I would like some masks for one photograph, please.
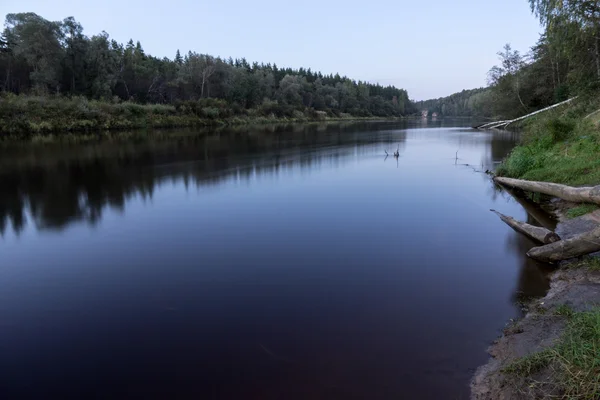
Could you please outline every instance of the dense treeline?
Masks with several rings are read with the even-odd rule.
[[[594,185],[600,183],[600,159],[597,154],[600,147],[600,60],[600,2],[585,0],[529,0],[532,10],[546,28],[529,55],[523,56],[508,45],[499,53],[502,64],[491,69],[489,76],[495,98],[494,113],[503,119],[522,115],[569,98],[578,97],[574,101],[524,120],[511,126],[522,128],[522,144],[514,150],[497,172],[502,175],[532,180],[549,181],[574,185]]]
[[[493,100],[491,92],[488,88],[478,88],[480,89],[464,90],[446,97],[416,102],[415,106],[420,112],[427,111],[429,116],[436,114],[443,117],[490,117],[492,113],[492,102]]]
[[[7,14],[4,30],[0,42],[0,91],[20,94],[82,96],[114,103],[129,101],[142,104],[155,103],[175,105],[178,112],[192,112],[202,117],[213,118],[221,114],[287,117],[300,117],[308,113],[333,116],[399,116],[414,112],[406,91],[391,86],[385,87],[355,80],[336,74],[325,75],[306,69],[279,68],[274,64],[250,64],[244,59],[224,59],[194,52],[181,53],[178,49],[173,60],[154,57],[145,53],[140,42],[129,41],[125,46],[112,40],[106,32],[89,37],[83,33],[83,28],[72,16],[59,22],[49,21],[33,13]]]
[[[464,116],[493,117],[499,119],[507,119],[524,115],[580,94],[595,94],[600,86],[600,2],[596,0],[528,0],[532,11],[544,26],[544,30],[538,41],[527,54],[522,54],[508,44],[498,53],[500,64],[491,68],[488,74],[488,88],[463,91],[444,98],[430,100],[415,103],[418,109],[443,116]]]
[[[502,118],[511,118],[537,110],[576,95],[596,92],[600,78],[600,2],[593,0],[529,0],[532,10],[544,26],[544,30],[539,40],[527,55],[522,55],[507,44],[499,54],[501,64],[492,68],[488,76],[493,95],[492,114]]]

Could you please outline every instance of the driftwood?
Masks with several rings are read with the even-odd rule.
[[[491,123],[487,123],[482,125],[476,126],[475,129],[496,129],[501,127],[505,128],[512,123],[520,121],[528,118],[535,115],[552,109],[568,103],[576,99],[578,97],[574,97],[567,100],[542,109],[512,120],[496,121]]]
[[[490,210],[500,217],[501,220],[516,231],[523,234],[528,237],[537,241],[544,244],[549,244],[562,240],[556,233],[542,227],[538,227],[522,222],[518,221],[511,217],[505,215],[494,210]]]
[[[600,227],[593,230],[566,240],[564,240],[543,246],[533,248],[526,254],[530,257],[536,260],[549,263],[561,261],[589,254],[600,251]]]
[[[593,253],[600,251],[600,226],[590,231],[566,240],[561,240],[542,246],[533,248],[526,254],[530,257],[539,261],[552,263],[577,257]],[[524,190],[548,195],[558,197],[567,201],[600,204],[600,186],[590,187],[583,187],[577,188],[559,184],[543,182],[530,181],[499,177],[495,177],[494,181],[499,184]]]
[[[577,188],[555,183],[529,181],[500,177],[495,177],[494,181],[500,184],[532,192],[540,193],[560,198],[571,202],[592,203],[600,205],[600,186],[590,187],[581,187]]]

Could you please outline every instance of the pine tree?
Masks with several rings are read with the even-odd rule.
[[[179,49],[178,49],[175,56],[174,62],[179,65],[182,65],[183,63],[183,59],[180,53]]]

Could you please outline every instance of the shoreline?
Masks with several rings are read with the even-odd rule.
[[[557,371],[552,364],[544,365],[515,373],[517,363],[526,360],[531,360],[537,355],[549,351],[560,342],[568,328],[569,315],[590,311],[593,306],[600,304],[600,270],[592,270],[586,267],[585,262],[576,260],[559,263],[556,270],[549,274],[550,288],[544,297],[533,299],[526,304],[527,311],[523,317],[506,325],[501,336],[491,344],[487,351],[490,357],[487,363],[478,367],[471,381],[471,400],[496,400],[546,398],[550,396],[560,396],[564,390],[558,378]],[[566,212],[572,205],[560,200],[552,202],[551,206],[559,221],[556,231],[560,236],[566,239],[588,230],[592,226],[600,224],[600,210],[568,220]]]
[[[372,117],[358,118],[331,118],[320,120],[307,120],[279,119],[259,121],[255,120],[250,120],[240,123],[206,124],[186,124],[171,126],[148,126],[82,130],[66,130],[21,134],[7,134],[0,132],[0,146],[54,144],[73,144],[106,141],[119,141],[126,142],[131,141],[135,142],[160,138],[162,140],[171,138],[176,139],[180,136],[175,131],[171,136],[169,131],[184,130],[190,135],[195,134],[201,135],[211,132],[217,132],[228,129],[233,131],[243,129],[267,129],[273,127],[296,126],[300,125],[311,126],[333,124],[376,123],[408,121],[410,117],[401,117],[390,118]]]
[[[339,123],[344,122],[389,122],[409,120],[413,117],[330,117],[319,119],[278,117],[274,118],[245,118],[237,117],[221,120],[210,120],[199,118],[190,118],[170,123],[156,123],[148,122],[132,124],[128,126],[106,126],[82,127],[78,126],[70,127],[55,127],[44,121],[39,124],[46,124],[43,128],[14,132],[0,130],[0,142],[31,142],[38,138],[50,137],[54,140],[69,136],[82,137],[91,136],[98,137],[102,135],[132,131],[147,131],[165,129],[198,128],[218,128],[271,125]]]
[[[319,123],[351,121],[398,121],[411,119],[416,117],[393,112],[382,113],[360,110],[353,114],[331,109],[323,111],[308,107],[294,109],[283,105],[272,108],[262,107],[243,109],[219,100],[210,98],[173,104],[141,104],[124,101],[94,100],[83,97],[37,96],[0,94],[0,141],[28,141],[35,137],[89,135],[117,131],[172,128],[206,128],[274,124]]]

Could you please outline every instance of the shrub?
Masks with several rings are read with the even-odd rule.
[[[317,119],[319,119],[323,120],[327,118],[327,112],[323,111],[315,111],[315,115]]]
[[[298,119],[305,119],[306,117],[305,115],[302,111],[298,110],[294,110],[292,114],[293,118]]]
[[[277,115],[282,115],[282,108],[278,102],[277,100],[271,100],[265,99],[262,103],[258,108],[259,115],[268,116],[272,114]]]
[[[220,112],[219,114],[219,109],[214,107],[203,107],[202,110],[202,116],[203,116],[210,119],[214,119],[219,118]]]

